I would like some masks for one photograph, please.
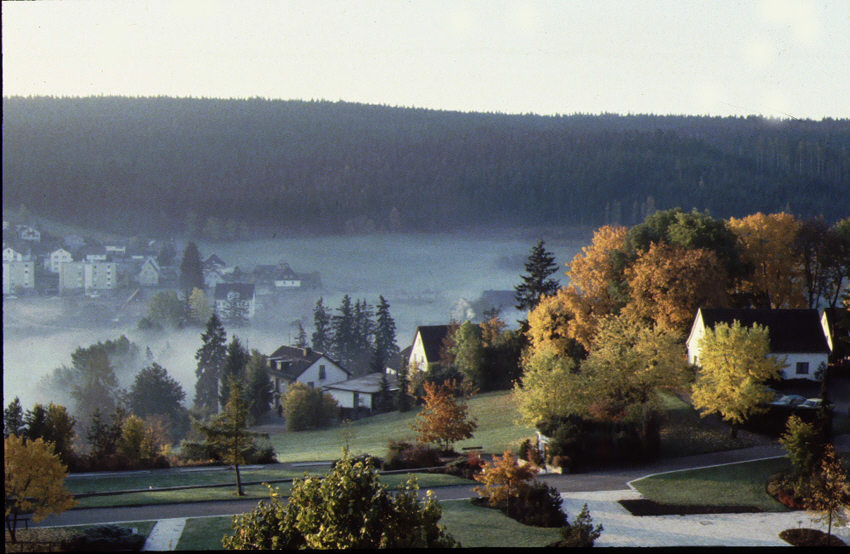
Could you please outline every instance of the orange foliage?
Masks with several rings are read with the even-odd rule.
[[[484,484],[474,489],[482,497],[488,498],[489,504],[495,507],[507,501],[512,497],[518,497],[524,487],[527,487],[538,471],[532,464],[520,465],[518,459],[510,450],[506,450],[502,458],[494,456],[492,461],[484,464],[482,471],[474,476],[475,480]]]
[[[624,315],[654,322],[662,328],[681,334],[687,331],[699,306],[725,307],[729,304],[726,289],[727,279],[725,269],[713,251],[702,249],[687,249],[680,246],[652,243],[648,251],[641,252],[636,262],[625,271],[630,291],[630,300],[623,310]]]
[[[621,278],[614,257],[615,253],[624,249],[628,228],[620,226],[603,226],[595,232],[591,245],[582,249],[582,253],[576,255],[568,267],[567,274],[570,278],[571,282],[568,288],[558,295],[564,303],[564,309],[573,316],[568,326],[568,336],[577,340],[589,349],[596,329],[598,318],[602,316],[615,313],[620,307],[620,301],[614,294],[612,285]]]
[[[428,382],[424,384],[425,395],[424,399],[425,405],[413,425],[413,429],[418,433],[417,440],[423,443],[439,443],[444,450],[449,450],[454,442],[470,438],[477,427],[476,421],[468,415],[468,405],[458,402],[453,393],[457,386],[455,380],[450,380],[439,386],[432,382]]]

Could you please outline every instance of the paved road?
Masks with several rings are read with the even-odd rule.
[[[561,475],[555,474],[543,475],[540,479],[556,487],[560,492],[611,491],[628,489],[628,483],[633,480],[654,473],[758,459],[783,455],[784,451],[779,445],[766,445],[734,450],[657,461],[637,467],[613,468],[584,473]],[[71,525],[106,522],[134,521],[233,514],[246,512],[254,507],[259,500],[217,501],[115,508],[98,508],[71,510],[59,515],[50,517],[35,526]],[[474,484],[432,488],[439,500],[461,499],[476,496],[473,490]],[[838,436],[834,442],[840,450],[850,449],[850,434]]]

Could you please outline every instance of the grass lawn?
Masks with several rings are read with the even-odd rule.
[[[535,434],[535,428],[516,424],[518,413],[510,391],[497,391],[477,395],[469,401],[470,414],[477,419],[478,425],[473,438],[457,443],[454,448],[459,451],[464,446],[482,446],[485,452],[500,453],[509,447],[516,449],[518,442]],[[367,453],[381,457],[386,456],[388,439],[412,441],[416,436],[410,425],[416,420],[417,408],[405,413],[391,412],[377,415],[354,421],[349,428],[353,435],[350,439],[351,452],[355,455]],[[342,428],[338,426],[330,429],[311,431],[270,433],[270,439],[276,450],[279,461],[286,462],[322,460],[332,460],[341,457],[344,440]]]
[[[755,506],[769,512],[789,511],[786,507],[767,494],[765,486],[770,475],[791,468],[786,457],[703,469],[680,471],[649,477],[633,482],[633,486],[646,498],[657,502],[684,505],[722,505]]]
[[[736,440],[729,437],[729,426],[719,425],[701,417],[693,407],[683,400],[671,393],[663,393],[663,417],[661,429],[661,457],[678,457],[747,447],[755,445],[754,441],[746,439],[742,432]]]
[[[235,478],[231,486],[216,488],[190,489],[171,491],[147,491],[121,495],[81,498],[76,506],[80,508],[158,504],[220,500],[235,500]],[[421,488],[426,489],[440,486],[472,484],[471,481],[450,475],[414,473]],[[262,499],[269,497],[268,487],[261,485],[243,486],[244,498],[253,498]],[[399,488],[408,478],[407,474],[382,475],[380,480],[390,488]],[[285,496],[289,494],[292,486],[288,483],[275,484]],[[218,479],[211,482],[230,483],[233,475],[229,477],[218,472]],[[300,472],[297,477],[302,477],[305,472]],[[255,480],[244,477],[242,481]],[[120,486],[112,490],[121,490]],[[271,472],[255,472],[267,474]]]
[[[541,547],[560,539],[559,529],[533,527],[524,525],[504,515],[499,511],[483,507],[475,506],[468,501],[442,501],[443,515],[440,523],[446,527],[449,533],[465,547]],[[182,536],[176,547],[177,550],[208,550],[221,549],[221,536],[232,534],[232,519],[229,515],[222,517],[196,518],[188,520]]]

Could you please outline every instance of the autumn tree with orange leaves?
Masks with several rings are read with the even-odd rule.
[[[518,459],[511,450],[506,450],[501,458],[497,455],[493,456],[493,460],[485,463],[480,473],[472,477],[483,485],[473,488],[482,498],[487,498],[490,505],[496,507],[504,503],[509,503],[511,498],[519,497],[525,487],[529,487],[530,483],[534,478],[538,470],[531,464],[520,465]]]
[[[737,235],[743,263],[749,266],[750,272],[740,280],[737,292],[750,296],[754,305],[763,308],[807,308],[802,258],[795,247],[802,224],[792,214],[783,213],[765,215],[760,212],[741,219],[729,218],[728,227]]]
[[[453,393],[457,388],[457,383],[452,379],[440,385],[430,382],[424,384],[425,395],[424,400],[425,405],[412,426],[413,430],[417,432],[417,441],[424,443],[438,443],[444,451],[451,450],[453,443],[472,437],[477,425],[475,419],[468,414],[468,407],[465,402],[457,400]],[[466,389],[466,397],[474,393],[470,389]]]
[[[621,226],[603,226],[595,232],[591,245],[582,249],[582,253],[577,254],[568,266],[567,274],[571,283],[559,296],[565,309],[572,317],[567,326],[568,337],[578,340],[586,349],[590,349],[599,317],[616,313],[625,303],[627,299],[623,291],[623,271],[627,262],[623,249],[626,241],[627,229]]]
[[[692,323],[696,310],[702,306],[725,307],[729,304],[726,288],[726,270],[714,252],[706,249],[687,249],[682,246],[652,243],[647,252],[641,252],[636,262],[625,270],[630,292],[630,300],[623,310],[624,314],[639,320],[654,322],[660,327],[678,334],[685,334]]]

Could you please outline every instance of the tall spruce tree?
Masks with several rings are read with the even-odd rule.
[[[340,305],[337,309],[337,313],[332,316],[331,321],[332,334],[333,338],[331,352],[335,359],[345,367],[350,368],[354,360],[355,346],[356,339],[355,334],[354,308],[350,297],[347,293],[343,298]]]
[[[204,415],[209,415],[218,412],[218,385],[227,355],[226,340],[226,332],[217,315],[213,313],[207,322],[206,331],[201,335],[202,345],[194,356],[197,361],[196,375],[197,379],[195,390],[194,409]]]
[[[521,275],[522,283],[515,287],[516,308],[523,311],[531,311],[536,307],[542,296],[555,294],[559,286],[559,280],[548,278],[558,270],[554,255],[545,249],[543,238],[532,248],[531,253],[525,265],[526,275]]]
[[[236,381],[244,386],[245,380],[245,372],[249,359],[249,352],[242,344],[238,337],[234,335],[227,347],[227,352],[222,372],[220,377],[219,396],[219,402],[222,408],[226,406],[230,398],[231,386],[231,382]]]
[[[298,330],[295,341],[295,346],[299,348],[307,348],[309,345],[305,329],[300,321],[297,322]]]
[[[314,331],[311,338],[312,348],[316,351],[324,353],[329,353],[332,345],[332,339],[330,321],[331,323],[331,316],[326,307],[324,306],[322,297],[320,297],[313,311],[314,319]]]
[[[4,437],[8,437],[11,435],[19,435],[25,430],[24,421],[24,413],[18,396],[16,396],[13,401],[9,403],[8,407],[4,410]]]
[[[184,252],[180,267],[180,271],[179,282],[181,290],[185,293],[186,300],[194,288],[198,288],[204,291],[205,285],[203,275],[201,257],[200,253],[196,244],[190,241],[187,246]]]
[[[397,375],[399,389],[398,389],[395,401],[396,409],[400,412],[407,412],[411,407],[411,399],[408,393],[409,381],[409,370],[406,362],[404,362]]]
[[[373,348],[375,329],[375,323],[373,319],[373,308],[364,300],[357,300],[353,312],[353,330],[352,351],[353,366],[355,370],[360,371],[367,370],[373,360]]]
[[[376,371],[385,371],[385,367],[388,361],[398,354],[399,348],[396,342],[396,325],[390,313],[390,304],[383,296],[379,296],[379,301],[376,315],[377,319],[374,336],[374,346],[373,369]]]

